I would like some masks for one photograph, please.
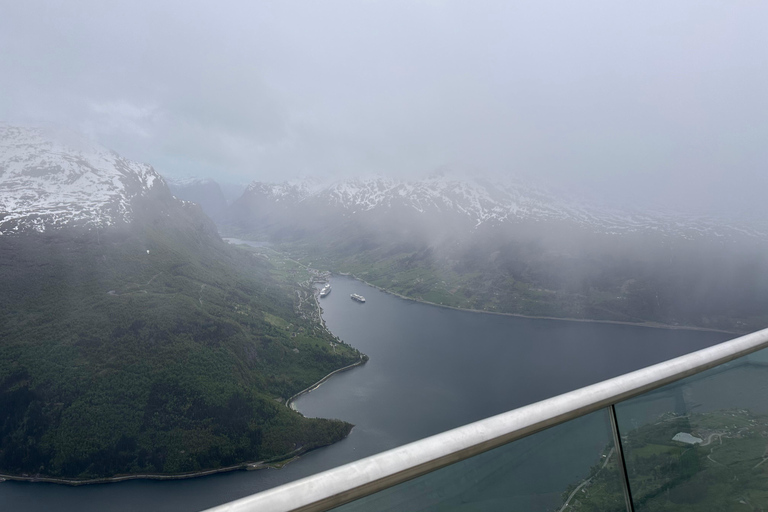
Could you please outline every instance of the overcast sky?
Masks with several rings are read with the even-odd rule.
[[[768,1],[498,1],[345,1],[213,2],[134,0],[128,2],[0,0],[0,121],[23,124],[53,124],[75,128],[131,158],[150,163],[164,174],[210,176],[232,181],[274,180],[306,174],[353,174],[422,175],[442,166],[533,175],[561,186],[635,198],[652,193],[657,201],[706,204],[720,199],[740,206],[761,198],[768,184]]]

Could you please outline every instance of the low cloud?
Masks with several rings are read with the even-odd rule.
[[[651,201],[701,210],[744,207],[768,185],[763,171],[768,160],[768,60],[767,6],[759,3],[724,4],[716,1],[645,2],[641,4],[537,2],[531,5],[505,2],[346,2],[253,4],[238,2],[137,2],[18,2],[5,6],[0,25],[0,118],[6,122],[65,125],[78,129],[132,158],[149,162],[168,175],[209,175],[232,181],[273,180],[313,173],[341,175],[380,173],[401,176],[427,173],[443,165],[531,175],[560,186],[622,201]]]

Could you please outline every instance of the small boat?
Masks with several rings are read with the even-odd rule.
[[[321,289],[320,293],[320,297],[326,297],[331,291],[331,287],[329,283],[328,283]]]
[[[354,300],[359,301],[357,302],[365,303],[365,301],[366,301],[364,297],[358,294],[354,294],[353,292],[350,297]]]

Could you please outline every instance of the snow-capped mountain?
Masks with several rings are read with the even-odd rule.
[[[395,213],[399,216],[408,216],[418,223],[420,219],[439,219],[468,231],[530,222],[541,223],[565,223],[596,233],[615,235],[645,232],[688,239],[706,235],[717,237],[745,236],[766,239],[765,233],[752,227],[735,225],[716,218],[673,212],[621,210],[561,197],[539,186],[510,178],[496,180],[439,173],[422,179],[412,180],[398,180],[381,177],[361,178],[325,183],[311,179],[294,180],[281,183],[252,182],[239,202],[241,208],[235,208],[235,216],[242,215],[244,203],[262,212],[271,205],[303,216],[318,214],[327,216],[334,211],[344,216],[384,216]]]
[[[0,235],[28,231],[42,232],[66,226],[80,226],[88,228],[104,227],[131,222],[135,215],[136,200],[154,195],[169,195],[165,183],[151,166],[131,161],[111,151],[72,133],[62,132],[55,133],[44,129],[0,126]]]

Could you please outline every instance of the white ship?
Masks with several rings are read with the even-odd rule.
[[[320,296],[321,298],[327,296],[331,291],[331,285],[328,283],[322,288],[320,292]]]
[[[358,294],[354,294],[353,292],[350,297],[354,300],[359,301],[357,302],[365,303],[365,301],[366,301],[364,297]]]

